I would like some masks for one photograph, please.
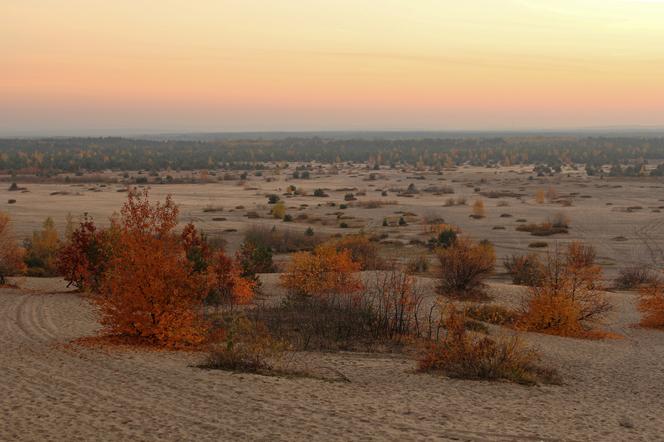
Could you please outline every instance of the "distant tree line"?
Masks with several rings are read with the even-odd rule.
[[[193,170],[222,168],[237,170],[257,170],[265,168],[266,163],[277,161],[316,161],[324,163],[347,162],[368,162],[372,167],[404,164],[440,168],[462,164],[491,165],[535,164],[558,170],[562,164],[585,164],[590,172],[597,171],[603,165],[633,166],[637,170],[649,160],[664,159],[664,138],[650,137],[515,136],[511,137],[471,137],[399,140],[381,139],[324,139],[319,137],[266,140],[178,141],[141,140],[122,138],[0,139],[0,171],[7,173],[32,173],[46,176],[56,173],[75,173],[83,171],[122,170]]]

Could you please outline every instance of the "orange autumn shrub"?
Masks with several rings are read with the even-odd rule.
[[[664,289],[661,282],[655,283],[640,289],[640,296],[638,306],[639,311],[643,313],[643,316],[640,323],[643,327],[664,329]]]
[[[110,334],[139,338],[161,345],[174,347],[201,343],[205,339],[206,327],[200,317],[200,308],[208,290],[206,275],[196,272],[179,237],[173,231],[177,223],[178,209],[169,196],[164,203],[150,203],[147,191],[141,193],[130,191],[127,201],[122,208],[116,247],[100,286],[100,293],[92,298],[99,310],[105,331]]]
[[[573,242],[568,247],[564,255],[557,250],[548,257],[541,283],[531,287],[522,307],[522,315],[516,326],[528,330],[563,336],[587,337],[598,336],[597,332],[592,332],[587,322],[597,322],[612,308],[601,292],[601,268],[595,264],[595,253],[594,249],[579,242]]]
[[[331,240],[330,244],[334,246],[338,251],[342,251],[346,250],[350,251],[351,259],[355,262],[360,264],[362,270],[377,270],[385,267],[385,264],[379,255],[378,247],[366,235],[360,234],[348,235],[336,240]]]
[[[207,298],[208,302],[227,307],[230,309],[237,305],[245,305],[250,303],[253,298],[256,282],[252,281],[241,276],[242,270],[238,263],[224,254],[223,251],[219,251],[212,257],[211,266],[211,273],[212,277],[211,286],[211,291]]]
[[[24,262],[25,250],[19,246],[17,241],[11,228],[11,224],[9,216],[0,212],[0,285],[5,283],[6,276],[8,276],[22,273],[26,270],[26,266]]]
[[[362,269],[360,264],[352,260],[351,252],[347,250],[337,251],[333,245],[325,244],[316,247],[313,252],[301,252],[293,254],[287,270],[280,278],[281,284],[293,294],[319,296],[338,293],[349,293],[358,292],[363,286],[356,273]]]

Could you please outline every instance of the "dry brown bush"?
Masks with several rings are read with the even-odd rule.
[[[476,243],[467,238],[460,237],[450,247],[437,249],[436,253],[441,266],[440,275],[440,284],[439,288],[442,294],[462,298],[482,296],[483,280],[493,272],[495,264],[495,252],[492,245],[484,242]]]
[[[449,376],[466,379],[505,380],[529,385],[541,382],[554,383],[559,381],[555,371],[543,369],[537,366],[539,359],[537,352],[524,346],[518,337],[504,338],[495,340],[486,336],[478,336],[468,332],[466,328],[466,320],[463,314],[452,308],[444,321],[446,332],[442,338],[429,343],[419,359],[418,364],[419,371],[439,371]]]
[[[649,284],[655,283],[658,278],[652,271],[645,267],[641,266],[629,266],[631,267],[626,267],[619,270],[619,274],[615,281],[615,286],[620,289],[631,289],[640,287]]]
[[[503,264],[508,273],[511,277],[514,284],[532,286],[540,284],[544,277],[544,266],[536,253],[527,255],[514,255],[505,258]]]

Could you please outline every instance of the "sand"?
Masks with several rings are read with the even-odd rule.
[[[560,369],[565,384],[529,387],[511,384],[449,379],[441,376],[414,373],[414,362],[400,355],[336,353],[306,355],[313,367],[332,367],[345,375],[351,382],[241,374],[196,368],[203,355],[188,353],[81,349],[62,346],[76,337],[92,335],[97,329],[96,317],[88,302],[77,294],[62,292],[62,281],[24,278],[21,289],[0,289],[0,440],[467,440],[471,441],[544,440],[661,440],[664,420],[664,333],[632,327],[638,320],[633,294],[623,292],[608,295],[617,309],[606,322],[609,329],[625,336],[620,340],[588,341],[524,333],[527,341],[541,349],[546,364]],[[492,291],[498,302],[513,303],[519,296],[518,289],[506,284],[492,283]],[[45,291],[50,282],[52,293]]]

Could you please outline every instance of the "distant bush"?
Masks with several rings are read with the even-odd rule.
[[[540,224],[535,224],[533,223],[520,225],[516,227],[516,230],[522,232],[528,232],[534,236],[549,236],[557,234],[565,234],[569,232],[567,227],[553,225],[551,222],[544,222]]]
[[[322,242],[322,238],[316,235],[310,235],[304,232],[288,229],[280,229],[255,226],[257,227],[251,227],[245,231],[244,240],[255,245],[271,249],[274,253],[288,253],[306,250],[312,250],[314,247]]]
[[[409,273],[425,273],[429,270],[430,266],[429,259],[427,254],[420,254],[410,259],[409,259],[406,265],[406,268]]]
[[[615,281],[616,287],[620,289],[631,289],[640,287],[657,281],[658,277],[649,270],[649,269],[642,266],[633,266],[629,267],[626,267],[619,270],[619,274]]]

